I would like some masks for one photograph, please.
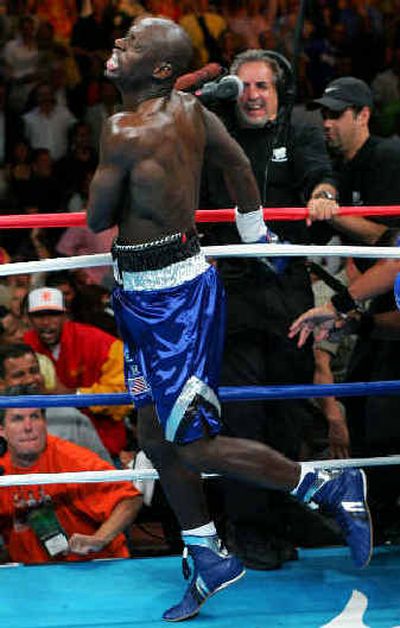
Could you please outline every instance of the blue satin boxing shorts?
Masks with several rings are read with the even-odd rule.
[[[400,311],[400,272],[396,277],[394,284],[394,294],[397,307]]]
[[[186,235],[176,234],[149,245],[113,245],[113,252],[116,280],[120,285],[114,290],[112,300],[117,324],[124,343],[125,371],[126,385],[137,407],[153,401],[167,440],[181,444],[220,433],[220,404],[217,396],[225,329],[225,298],[222,284],[215,268],[207,262],[198,244],[194,248],[187,245]]]

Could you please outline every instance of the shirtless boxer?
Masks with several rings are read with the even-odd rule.
[[[135,23],[125,38],[117,39],[105,72],[121,91],[124,111],[112,116],[103,127],[100,162],[92,182],[88,207],[88,224],[95,233],[117,224],[119,235],[112,249],[118,286],[113,293],[114,310],[125,346],[127,384],[137,405],[151,404],[139,409],[138,427],[141,445],[159,472],[162,485],[182,527],[182,537],[194,566],[193,576],[181,602],[164,613],[163,618],[169,621],[180,621],[194,616],[209,596],[240,578],[245,572],[239,560],[222,548],[207,510],[201,484],[201,472],[215,472],[245,479],[263,486],[289,491],[305,502],[313,501],[330,508],[343,530],[356,565],[365,566],[370,559],[372,535],[363,473],[358,470],[336,471],[316,471],[288,459],[259,442],[220,436],[220,408],[217,391],[224,331],[224,297],[216,268],[208,264],[200,248],[195,225],[201,169],[204,158],[210,159],[223,170],[227,186],[237,207],[237,226],[243,242],[270,241],[272,236],[263,222],[258,191],[249,163],[242,150],[229,135],[222,123],[193,96],[172,89],[176,78],[186,70],[193,52],[188,37],[179,26],[169,20],[147,17]]]

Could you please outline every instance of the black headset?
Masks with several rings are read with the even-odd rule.
[[[294,104],[296,95],[296,88],[293,70],[291,64],[286,57],[279,53],[271,50],[263,50],[263,59],[274,61],[277,65],[279,69],[277,77],[276,85],[279,101],[279,107],[284,106],[291,106]]]

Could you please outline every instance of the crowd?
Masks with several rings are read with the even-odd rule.
[[[103,121],[121,109],[120,94],[103,72],[116,38],[123,38],[133,20],[144,15],[166,16],[183,26],[194,47],[191,73],[211,62],[238,76],[245,87],[238,103],[221,101],[208,103],[250,160],[264,207],[309,206],[310,224],[278,221],[268,224],[279,240],[300,244],[327,244],[333,236],[345,243],[390,245],[395,239],[398,220],[343,219],[335,215],[338,205],[399,204],[400,126],[400,27],[397,1],[366,3],[353,0],[307,3],[299,50],[294,47],[298,1],[221,0],[212,4],[205,0],[53,0],[48,2],[9,1],[0,17],[0,210],[3,215],[84,211],[99,157],[99,143]],[[300,350],[287,334],[292,321],[311,306],[322,285],[316,264],[312,270],[304,258],[220,261],[218,266],[228,298],[226,337],[221,384],[233,386],[338,382],[337,356],[343,357],[341,379],[364,381],[398,378],[397,343],[400,337],[395,323],[381,328],[378,319],[396,308],[390,291],[369,301],[352,332],[356,339],[350,349],[342,338],[316,343],[309,337]],[[109,267],[0,277],[0,388],[8,394],[76,394],[125,391],[124,348],[109,299],[115,282]],[[110,485],[104,489],[64,488],[75,508],[72,516],[60,487],[53,491],[7,489],[0,497],[0,529],[11,561],[38,562],[94,556],[129,556],[127,541],[120,533],[131,525],[142,505],[135,487]],[[250,402],[222,406],[223,434],[263,442],[294,459],[395,454],[400,438],[395,419],[399,409],[398,396],[347,400]],[[0,432],[9,447],[0,464],[6,473],[94,469],[110,469],[132,463],[138,450],[135,407],[91,407],[2,412]],[[284,494],[222,479],[208,486],[208,497],[223,542],[250,568],[273,569],[296,557],[296,546],[342,542],[331,521],[307,509]],[[95,234],[87,227],[6,231],[0,231],[1,263],[108,252],[117,231],[113,226]],[[378,543],[398,540],[398,480],[394,472],[389,483],[377,472],[371,475],[371,505]],[[200,207],[213,208],[232,206],[222,171],[206,158],[201,184]],[[240,243],[235,226],[199,226],[203,244]],[[37,537],[34,521],[39,513],[56,514],[55,545]],[[344,287],[367,272],[375,261],[362,264],[349,260],[339,269]],[[157,512],[166,529],[171,525],[171,512],[163,500]],[[19,451],[22,434],[40,444],[33,452]],[[311,100],[315,113],[305,110]],[[187,90],[198,86],[194,77]]]

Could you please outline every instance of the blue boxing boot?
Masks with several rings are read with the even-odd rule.
[[[163,619],[173,622],[183,621],[197,615],[201,607],[207,599],[220,590],[232,584],[245,574],[245,569],[239,560],[225,549],[216,535],[210,536],[194,536],[182,535],[185,545],[183,557],[183,572],[185,579],[189,579],[191,575],[188,559],[189,554],[193,563],[193,573],[192,578],[181,602],[167,610],[163,615]]]
[[[368,505],[366,500],[367,492],[366,477],[364,471],[357,469],[348,469],[344,470],[318,470],[307,472],[296,489],[293,493],[297,498],[306,503],[312,502],[324,508],[332,514],[341,528],[350,550],[354,564],[360,568],[367,566],[370,560],[372,552],[372,525]]]

